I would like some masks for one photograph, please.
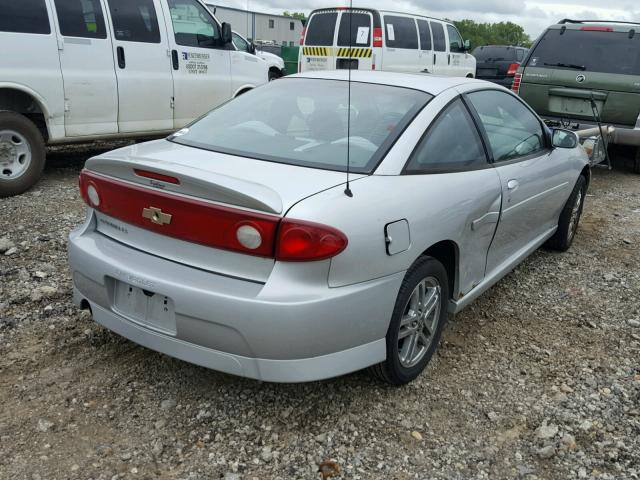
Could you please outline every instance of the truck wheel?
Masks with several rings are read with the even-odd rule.
[[[270,69],[268,73],[268,78],[269,82],[278,79],[282,77],[282,73],[275,69]]]
[[[39,179],[44,168],[46,152],[42,135],[34,123],[24,116],[13,112],[0,112],[0,198],[21,194],[34,185]]]

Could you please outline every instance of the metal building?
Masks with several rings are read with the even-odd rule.
[[[273,42],[277,45],[284,46],[291,46],[298,45],[303,28],[301,20],[280,15],[274,15],[263,13],[250,11],[219,5],[212,3],[207,3],[212,12],[215,10],[216,17],[222,22],[226,22],[231,24],[233,30],[252,41],[261,42]]]

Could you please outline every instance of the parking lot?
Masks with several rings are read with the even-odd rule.
[[[541,478],[637,478],[640,474],[640,270],[640,179],[622,168],[595,171],[576,245],[565,255],[540,250],[463,313],[450,322],[434,362],[415,383],[399,389],[382,386],[363,373],[312,384],[287,385],[265,384],[213,372],[146,350],[95,325],[88,314],[73,308],[66,253],[67,234],[84,219],[84,206],[77,192],[77,177],[83,160],[97,151],[78,147],[51,153],[44,179],[27,194],[3,200],[0,206],[0,475],[3,479],[92,478],[97,479],[140,478],[214,479],[319,478],[318,463],[333,458],[341,468],[341,478],[382,479],[435,478]]]

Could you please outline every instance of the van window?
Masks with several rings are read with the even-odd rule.
[[[482,47],[478,47],[474,49],[472,54],[477,60],[486,62],[509,61],[517,61],[516,53],[516,49],[504,46],[484,46]]]
[[[155,8],[152,0],[109,0],[109,6],[113,22],[114,34],[116,39],[122,41],[149,43],[160,43],[160,33]]]
[[[548,68],[555,69],[562,68],[571,70],[614,74],[633,75],[640,75],[640,35],[636,34],[631,38],[629,32],[607,32],[574,30],[568,29],[561,34],[561,30],[551,29],[544,34],[527,63],[529,67]]]
[[[488,90],[470,93],[468,97],[476,110],[485,129],[493,154],[495,162],[509,161],[521,157],[530,155],[545,149],[544,134],[542,126],[536,116],[515,97],[508,93],[492,90]]]
[[[446,41],[443,24],[435,22],[430,22],[431,27],[433,35],[434,50],[440,52],[446,52]]]
[[[55,0],[55,4],[61,35],[66,36],[105,39],[107,36],[102,10],[99,0]]]
[[[385,16],[386,38],[386,45],[390,48],[413,49],[419,49],[416,23],[413,18],[393,16]]]
[[[458,171],[464,171],[481,168],[487,166],[487,160],[479,133],[467,109],[459,98],[446,108],[434,122],[412,155],[406,169],[407,173],[436,173]]]
[[[420,46],[421,50],[432,50],[431,32],[428,21],[424,20],[418,20],[417,22],[418,24],[420,40]]]
[[[349,46],[369,46],[371,43],[371,18],[370,14],[358,13],[351,14],[347,13],[342,14],[338,36],[338,41],[337,45],[342,47]],[[349,26],[351,22],[351,35],[349,35]]]
[[[334,36],[338,13],[333,13],[317,13],[312,16],[310,20],[305,39],[305,45],[314,46],[326,46],[333,45],[334,41]]]
[[[463,41],[461,36],[457,30],[453,25],[447,24],[447,28],[449,39],[450,51],[455,53],[459,53],[464,52],[464,48]]]
[[[199,3],[194,0],[168,0],[175,38],[176,43],[179,45],[204,48],[210,48],[217,47],[220,36],[218,26],[213,20],[209,14]]]
[[[45,0],[11,0],[2,2],[0,18],[0,31],[7,32],[39,34],[50,34],[51,32]]]
[[[517,60],[518,62],[522,62],[524,58],[525,51],[520,49],[519,48],[516,52]]]

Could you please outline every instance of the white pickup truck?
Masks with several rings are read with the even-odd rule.
[[[230,24],[221,24],[200,0],[22,0],[2,2],[0,18],[0,43],[2,54],[0,65],[0,198],[21,193],[37,182],[45,165],[45,145],[123,138],[140,138],[164,135],[180,128],[220,104],[268,81],[268,64],[254,54],[234,49]]]

